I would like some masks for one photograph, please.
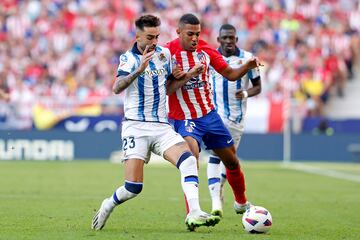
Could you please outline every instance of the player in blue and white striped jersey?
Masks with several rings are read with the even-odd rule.
[[[212,75],[213,95],[215,107],[232,136],[236,149],[238,148],[244,129],[244,122],[247,104],[247,98],[257,95],[261,92],[261,84],[259,67],[248,71],[248,73],[240,79],[234,82],[229,81],[214,70],[211,71]],[[232,67],[237,67],[244,63],[249,59],[253,57],[251,53],[237,47],[236,44],[238,40],[235,27],[229,24],[223,24],[219,31],[218,41],[220,44],[218,51],[222,54],[224,59]],[[222,190],[223,186],[226,181],[225,166],[221,163],[220,158],[213,153],[209,158],[207,172],[209,189],[212,200],[212,214],[222,216]],[[234,208],[237,213],[242,213],[249,205],[249,203],[242,205],[234,203]],[[242,179],[243,183],[238,183],[243,186],[245,191],[245,179]]]
[[[181,183],[190,211],[186,218],[185,223],[190,231],[200,226],[213,226],[219,222],[221,218],[206,213],[202,211],[199,204],[198,183],[198,173],[196,159],[192,154],[184,139],[177,133],[172,128],[168,123],[166,108],[166,95],[188,80],[199,75],[203,70],[203,66],[199,64],[186,73],[175,66],[173,70],[169,49],[157,46],[158,38],[160,34],[160,19],[151,15],[145,15],[136,20],[136,42],[131,49],[121,56],[118,70],[117,79],[114,84],[113,89],[115,95],[125,90],[125,119],[122,125],[122,136],[125,171],[125,183],[121,186],[109,197],[104,199],[98,211],[92,221],[92,229],[101,230],[115,207],[136,196],[143,190],[143,167],[150,159],[151,152],[162,156],[180,170],[181,178]],[[177,80],[167,82],[170,77]]]
[[[137,77],[137,81],[132,82],[124,91],[125,91],[124,105],[125,119],[130,120],[168,123],[166,107],[166,82],[172,71],[172,64],[169,63],[171,58],[169,49],[158,46],[148,48],[148,52],[154,51],[153,56],[149,62],[149,66]],[[132,48],[120,56],[120,64],[119,64],[117,77],[122,76],[126,76],[135,71],[136,67],[140,66],[142,55],[138,48],[138,44],[136,42]]]

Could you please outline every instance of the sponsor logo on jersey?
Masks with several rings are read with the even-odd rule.
[[[191,78],[182,88],[186,90],[198,88],[204,87],[206,84],[206,82],[201,80],[200,79],[198,75],[197,77]]]
[[[127,62],[128,60],[127,56],[125,55],[121,55],[120,60],[123,62]]]
[[[144,71],[141,75],[142,76],[146,75],[151,77],[152,76],[158,76],[166,73],[166,71],[163,67],[162,69],[152,70],[148,70]]]
[[[124,66],[128,60],[128,57],[125,55],[121,55],[120,60],[120,67]]]

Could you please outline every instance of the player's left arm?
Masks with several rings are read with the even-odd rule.
[[[255,77],[257,78],[251,79],[252,87],[246,90],[242,89],[238,90],[235,95],[236,95],[236,99],[240,100],[255,96],[261,93],[261,80],[260,76]]]
[[[179,66],[177,66],[172,70],[172,74],[168,77],[167,82],[167,95],[171,95],[173,93],[179,88],[180,88],[186,84],[190,79],[195,77],[202,73],[204,70],[204,66],[201,64],[197,64],[186,73],[184,71],[183,72]]]
[[[225,69],[218,71],[220,74],[230,81],[235,81],[239,79],[244,76],[247,72],[252,70],[253,69],[264,65],[262,65],[257,57],[253,57],[248,60],[242,65],[240,67],[234,68],[227,66]]]
[[[260,62],[257,57],[253,57],[248,60],[243,64],[240,67],[234,68],[227,64],[220,53],[214,49],[211,48],[207,46],[207,47],[203,48],[210,57],[210,64],[217,72],[230,81],[235,81],[239,79],[244,76],[247,72],[260,66],[263,66]]]

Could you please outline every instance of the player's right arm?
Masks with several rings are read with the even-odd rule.
[[[202,64],[197,64],[186,73],[181,70],[179,66],[176,66],[169,78],[167,82],[167,86],[166,87],[167,91],[167,95],[170,95],[174,93],[177,89],[182,87],[183,86],[191,79],[201,74],[204,70],[204,68]]]
[[[120,93],[128,87],[147,67],[154,53],[154,51],[148,52],[148,46],[147,46],[143,53],[139,67],[134,70],[135,71],[129,71],[129,65],[120,58],[120,62],[118,71],[122,74],[118,74],[117,78],[113,85],[113,91],[116,95]]]

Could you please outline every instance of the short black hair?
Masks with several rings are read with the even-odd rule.
[[[189,13],[188,14],[184,14],[180,19],[179,21],[179,25],[184,24],[196,25],[200,24],[200,20],[193,14]]]
[[[144,29],[144,27],[157,27],[161,25],[161,22],[159,18],[153,15],[144,15],[140,17],[135,21],[135,24],[136,28],[141,30],[142,32]]]
[[[236,29],[233,25],[229,24],[224,24],[220,27],[219,32],[219,36],[220,34],[220,32],[223,30],[234,30],[236,33]]]

